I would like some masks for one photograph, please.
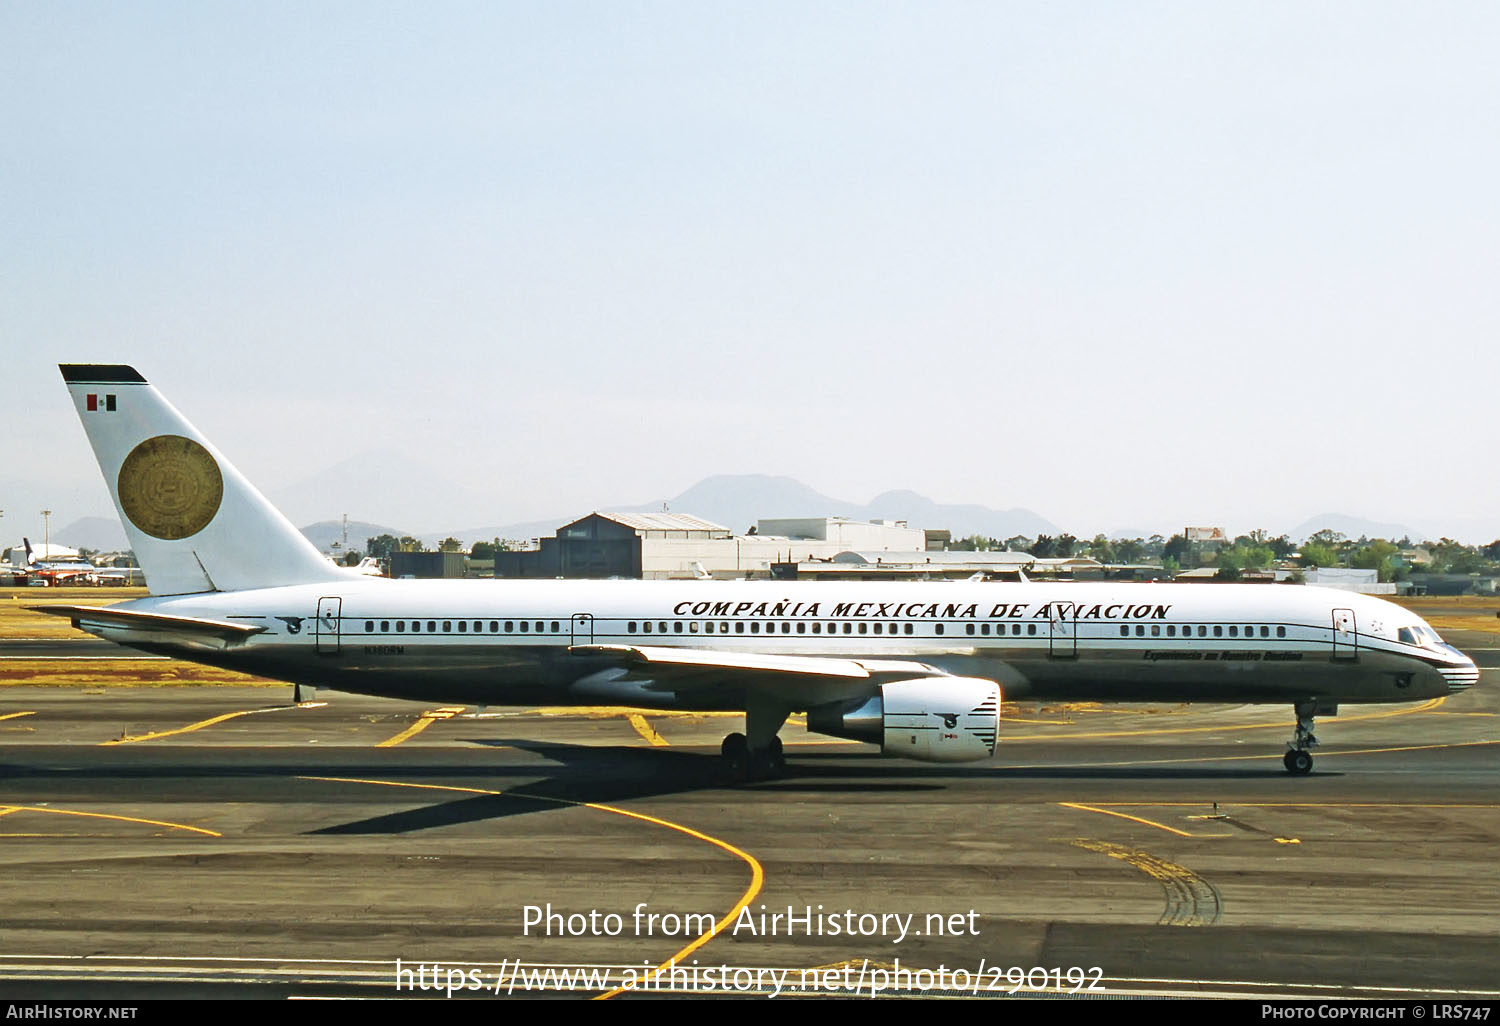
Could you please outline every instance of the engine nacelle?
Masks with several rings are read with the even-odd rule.
[[[879,695],[811,708],[807,715],[808,731],[881,745],[882,754],[933,762],[964,762],[992,757],[998,733],[1001,702],[999,685],[987,679],[959,677],[927,677],[881,684]]]

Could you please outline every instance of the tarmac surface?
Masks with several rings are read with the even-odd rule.
[[[741,718],[601,709],[483,711],[324,693],[297,707],[288,687],[23,687],[0,690],[0,998],[343,995],[435,997],[454,983],[465,996],[606,992],[623,982],[647,992],[767,994],[1169,994],[1274,997],[1500,998],[1500,670],[1486,668],[1476,689],[1438,702],[1348,708],[1318,722],[1321,747],[1311,776],[1292,778],[1280,766],[1291,710],[1270,706],[1008,705],[994,762],[949,768],[881,758],[873,748],[784,729],[791,775],[737,788],[721,780],[717,743]],[[1495,652],[1495,635],[1448,633],[1461,649]]]

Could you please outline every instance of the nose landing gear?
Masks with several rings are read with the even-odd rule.
[[[1306,701],[1295,704],[1294,709],[1297,719],[1296,731],[1293,738],[1287,742],[1289,750],[1284,755],[1283,762],[1286,770],[1294,775],[1306,775],[1311,771],[1313,759],[1309,749],[1319,744],[1313,732],[1315,715],[1319,707],[1317,701]]]

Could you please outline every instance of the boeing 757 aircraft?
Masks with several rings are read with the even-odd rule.
[[[370,578],[332,566],[219,452],[131,366],[64,364],[61,368],[152,595],[106,607],[45,606],[83,630],[133,648],[313,686],[405,699],[507,705],[612,703],[659,709],[745,712],[747,731],[727,736],[721,749],[735,778],[768,776],[784,768],[779,732],[791,712],[805,712],[809,731],[878,744],[886,754],[934,762],[978,761],[994,754],[1003,690],[1012,698],[1289,703],[1298,722],[1284,761],[1291,773],[1309,773],[1315,715],[1336,713],[1338,705],[1422,700],[1469,688],[1479,679],[1475,664],[1411,612],[1375,598],[1319,588],[1112,583],[584,581],[431,581]]]

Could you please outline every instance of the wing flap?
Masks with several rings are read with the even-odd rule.
[[[627,670],[630,678],[648,681],[647,689],[665,692],[754,689],[778,697],[797,708],[870,692],[873,685],[886,678],[917,675],[946,676],[946,672],[920,662],[897,660],[869,660],[835,657],[788,655],[659,646],[593,645],[571,647],[571,653],[602,658]]]

